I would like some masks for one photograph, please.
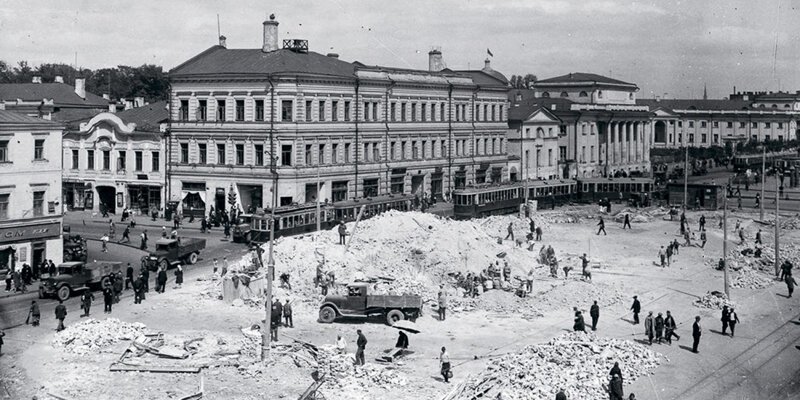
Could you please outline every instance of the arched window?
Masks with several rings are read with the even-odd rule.
[[[588,96],[587,92],[583,91],[582,90],[579,94],[579,97],[588,97]]]
[[[784,107],[785,108],[789,109],[790,108],[792,107],[788,104],[785,104]]]
[[[771,108],[776,109],[778,108],[777,104],[773,104],[771,107]]]
[[[543,98],[549,98],[550,96],[549,92],[543,92],[542,95]]]
[[[541,128],[537,128],[536,133],[536,138],[540,138],[544,136],[544,130]]]
[[[564,98],[565,97],[569,97],[569,95],[566,91],[562,91],[564,92],[561,92],[560,97]]]
[[[603,96],[602,90],[599,90],[598,93],[598,98],[602,98]]]

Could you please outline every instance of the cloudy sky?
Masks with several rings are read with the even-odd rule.
[[[230,1],[150,0],[123,1],[77,0],[4,0],[0,5],[0,56],[4,61],[55,62],[74,63],[76,51],[79,65],[91,68],[152,63],[172,68],[217,42],[217,13],[229,48],[261,48],[263,20],[272,12],[278,16],[281,38],[308,38],[312,52],[338,52],[343,60],[410,68],[427,68],[427,53],[433,45],[441,47],[448,68],[481,68],[489,47],[494,55],[491,66],[507,75],[533,73],[541,79],[571,72],[593,72],[636,83],[641,89],[639,98],[665,94],[669,97],[700,97],[705,83],[712,98],[722,98],[736,86],[737,90],[800,90],[800,2],[789,0],[760,1],[744,0],[723,1],[527,0],[414,0],[392,1],[343,0]]]

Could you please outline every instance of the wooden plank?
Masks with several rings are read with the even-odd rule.
[[[307,400],[311,398],[311,396],[315,394],[318,389],[325,381],[324,379],[320,379],[320,380],[313,383],[302,393],[298,400]]]
[[[48,392],[47,394],[52,397],[59,400],[70,400],[70,399],[51,393]]]
[[[164,366],[130,365],[115,363],[110,366],[109,370],[113,372],[126,371],[150,372],[163,373],[199,373],[201,368],[199,367],[182,367]]]

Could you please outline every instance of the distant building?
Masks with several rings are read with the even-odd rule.
[[[509,114],[509,156],[520,159],[520,169],[526,169],[524,176],[546,179],[607,176],[624,176],[650,173],[650,159],[649,155],[652,114],[647,107],[636,105],[637,85],[598,75],[586,73],[571,73],[535,82],[533,90],[514,90],[510,92],[511,110]],[[526,159],[534,157],[533,164]]]
[[[61,141],[63,125],[14,112],[0,110],[0,190],[0,268],[12,267],[21,268],[22,264],[39,264],[46,259],[52,259],[55,264],[62,262],[62,205],[60,197],[61,189]]]
[[[277,20],[264,21],[264,47],[257,49],[228,49],[223,40],[170,71],[171,87],[170,181],[169,200],[180,201],[184,214],[208,212],[209,208],[228,209],[228,193],[235,192],[237,205],[244,210],[265,206],[309,202],[319,198],[334,201],[395,193],[428,193],[438,197],[453,189],[472,183],[508,180],[506,148],[508,80],[487,63],[483,70],[455,71],[445,68],[440,50],[430,51],[428,71],[378,66],[340,60],[337,54],[324,55],[310,51],[305,40],[284,40],[279,46]],[[277,173],[277,202],[270,199]],[[275,171],[270,171],[271,159],[276,163]]]
[[[124,208],[129,208],[138,213],[148,215],[154,210],[162,210],[164,206],[164,190],[166,182],[166,160],[164,134],[169,116],[166,100],[116,113],[103,112],[70,126],[63,138],[63,200],[68,210],[85,210],[100,211],[101,203],[112,213],[118,213]]]
[[[5,110],[13,111],[30,116],[50,120],[65,122],[78,120],[90,117],[100,112],[109,110],[110,101],[85,90],[85,79],[81,78],[75,79],[75,86],[73,87],[63,82],[62,77],[56,77],[56,82],[50,83],[42,83],[41,77],[35,76],[32,83],[12,83],[0,84],[0,100]]]

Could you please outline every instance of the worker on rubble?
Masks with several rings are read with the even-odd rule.
[[[599,319],[599,305],[598,305],[596,300],[595,300],[590,308],[590,316],[592,320],[592,331],[596,331],[597,324]]]
[[[563,388],[559,390],[559,391],[556,395],[556,396],[555,400],[568,400]]]
[[[284,321],[284,326],[293,328],[292,308],[289,299],[286,299],[282,310]]]
[[[704,248],[705,245],[707,241],[707,236],[705,230],[702,230],[700,236],[701,246],[699,247]]]
[[[530,268],[526,277],[526,287],[527,293],[532,293],[533,284],[534,272],[534,268]]]
[[[443,346],[439,357],[441,372],[445,383],[449,383],[449,378],[452,377],[450,357],[445,347]]]
[[[508,224],[507,231],[507,235],[504,240],[508,240],[510,237],[512,241],[514,241],[513,222],[511,222]]]
[[[541,226],[537,226],[539,227],[536,227],[536,241],[541,241],[542,239],[542,231],[543,233]]]
[[[630,309],[631,310],[633,311],[634,324],[638,324],[639,322],[639,315],[638,315],[641,309],[641,306],[637,296],[633,296],[634,301]]]
[[[586,332],[585,327],[585,323],[584,318],[581,312],[582,311],[576,311],[575,313],[573,329],[575,331],[581,331],[585,333]]]
[[[605,234],[603,235],[607,235],[605,228],[605,224],[603,218],[601,217],[603,216],[599,217],[599,221],[597,225],[599,228],[597,234],[598,236],[601,231]]]
[[[706,217],[703,215],[702,214],[699,220],[699,230],[701,231],[705,231]]]
[[[623,400],[624,392],[623,394],[622,378],[618,375],[613,375],[611,380],[609,383],[608,392],[609,390],[610,400]]]
[[[346,342],[342,335],[337,335],[337,339],[335,345],[336,348],[339,354],[345,354],[346,350]]]
[[[347,229],[345,224],[344,221],[340,221],[338,228],[339,240],[339,244],[341,245],[345,245],[346,237],[347,233]]]
[[[409,345],[409,343],[408,336],[401,330],[399,330],[399,335],[396,343],[395,348],[407,349]]]
[[[504,260],[503,274],[503,278],[506,282],[510,282],[511,280],[511,268],[509,265],[507,260]]]
[[[440,321],[444,321],[446,317],[447,295],[444,289],[444,285],[441,285],[438,294],[438,313]]]
[[[270,317],[270,340],[276,342],[278,341],[278,329],[281,323],[281,314],[282,314],[279,300],[273,299]]]
[[[358,337],[356,342],[357,346],[357,350],[355,356],[355,365],[359,365],[363,366],[365,363],[365,354],[364,356],[365,347],[367,343],[367,339],[364,335],[360,329],[358,329],[357,332]]]
[[[619,376],[621,380],[623,380],[622,375],[621,369],[619,365],[619,362],[615,362],[609,373],[609,376],[613,377],[615,375]]]
[[[29,316],[32,318],[31,323],[32,326],[39,326],[40,317],[41,315],[39,306],[35,300],[32,300],[31,305],[29,311]]]
[[[762,233],[761,229],[759,229],[756,234],[755,241],[756,244],[762,244],[762,237],[761,233]]]

